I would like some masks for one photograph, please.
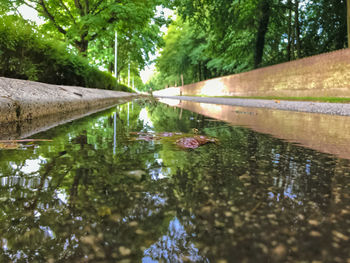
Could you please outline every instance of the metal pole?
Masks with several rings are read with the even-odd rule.
[[[115,76],[117,84],[118,84],[118,80],[117,65],[117,53],[118,43],[117,34],[117,30],[115,33]]]

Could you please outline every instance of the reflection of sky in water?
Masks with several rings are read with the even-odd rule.
[[[298,198],[297,192],[298,188],[298,185],[295,179],[304,176],[304,174],[300,168],[301,168],[300,164],[299,164],[293,160],[293,157],[288,157],[288,156],[284,158],[289,158],[288,162],[289,164],[289,172],[284,173],[284,177],[275,177],[273,181],[275,186],[279,187],[279,188],[283,187],[284,189],[283,194],[283,198],[289,198],[294,200]],[[277,153],[275,149],[272,149],[271,161],[274,167],[278,167],[281,163],[281,154]],[[281,201],[282,195],[270,192],[269,193],[269,197],[278,201]],[[311,163],[307,159],[306,170],[305,169],[306,174],[310,174]]]
[[[146,192],[143,201],[142,205],[137,206],[132,209],[130,209],[129,215],[121,219],[122,222],[127,223],[136,220],[140,219],[144,219],[160,212],[161,209],[166,205],[167,199],[166,197],[163,197],[159,194],[153,194]]]
[[[52,230],[51,231],[50,227],[46,226],[39,226],[40,229],[44,232],[44,236],[47,238],[54,239],[56,236]]]
[[[276,166],[279,164],[280,160],[280,154],[275,152],[275,149],[272,149],[272,161],[275,167]]]
[[[68,198],[67,194],[66,194],[64,189],[58,189],[54,192],[56,192],[57,197],[62,203],[67,204],[68,204]]]
[[[153,129],[154,127],[154,126],[151,120],[148,115],[148,110],[145,108],[143,108],[140,112],[139,117],[139,121],[140,119],[143,123],[144,129],[145,130]]]
[[[42,183],[38,173],[42,165],[46,163],[46,159],[39,157],[39,158],[32,160],[29,159],[25,161],[23,165],[21,166],[11,162],[9,164],[16,173],[10,176],[3,176],[0,180],[1,186],[10,186],[10,187],[18,185],[25,188],[34,190]],[[51,177],[47,177],[42,185],[43,189],[47,189],[49,182],[52,178]],[[30,177],[23,177],[22,174],[30,175]]]
[[[202,257],[199,253],[199,251],[192,242],[189,241],[190,236],[186,231],[184,227],[176,217],[170,221],[168,229],[168,233],[160,238],[157,242],[144,251],[144,256],[142,260],[143,263],[148,263],[159,262],[157,260],[163,259],[167,262],[181,262],[185,261],[196,262],[209,262],[208,259]]]
[[[38,172],[41,166],[46,163],[46,159],[40,156],[38,158],[33,160],[29,159],[25,161],[25,164],[21,167],[20,167],[14,163],[10,162],[11,167],[15,170],[19,169],[22,173],[27,174]]]
[[[309,160],[307,160],[307,163],[305,167],[305,171],[307,175],[310,175],[311,173],[311,161]]]
[[[181,101],[179,100],[173,99],[169,99],[161,98],[163,99],[159,99],[159,102],[166,104],[170,106],[176,106],[181,104]]]
[[[148,171],[151,176],[152,180],[160,180],[166,178],[168,178],[171,173],[171,168],[167,167],[164,167],[163,162],[164,161],[160,158],[157,157],[160,155],[156,154],[155,155],[155,163],[152,165],[156,165],[156,167],[153,167],[148,170],[150,171]]]

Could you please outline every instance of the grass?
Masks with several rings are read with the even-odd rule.
[[[284,97],[264,96],[252,96],[248,97],[236,96],[215,96],[195,95],[187,95],[189,96],[204,97],[225,98],[249,99],[259,99],[274,100],[281,101],[279,100],[298,101],[307,101],[318,102],[337,103],[350,103],[350,98],[336,97]]]

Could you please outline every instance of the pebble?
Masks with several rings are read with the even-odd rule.
[[[232,212],[227,211],[224,213],[226,217],[232,217],[233,216]]]
[[[281,260],[285,257],[287,253],[287,248],[283,245],[281,244],[277,246],[273,249],[272,253],[274,258],[279,261],[280,260]]]
[[[334,236],[342,240],[347,241],[349,240],[349,237],[337,231],[333,230],[332,233]]]
[[[321,233],[317,231],[311,231],[310,234],[310,236],[315,237],[321,237]]]
[[[119,246],[119,251],[122,256],[127,256],[131,254],[131,250],[130,249],[123,246],[121,246],[120,248]]]
[[[315,220],[309,220],[308,223],[313,226],[318,226],[319,224],[319,222]]]
[[[130,227],[134,227],[138,226],[138,223],[135,221],[131,221],[129,224]]]

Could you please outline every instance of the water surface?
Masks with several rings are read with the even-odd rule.
[[[245,128],[231,125],[188,111],[153,102],[135,101],[38,134],[32,138],[54,140],[21,145],[18,149],[0,149],[0,262],[222,262],[350,262],[350,166],[347,160],[306,148]],[[190,133],[196,128],[199,134],[215,137],[219,140],[218,144],[207,144],[193,150],[181,150],[170,140],[151,141],[134,140],[130,132],[175,132]]]

